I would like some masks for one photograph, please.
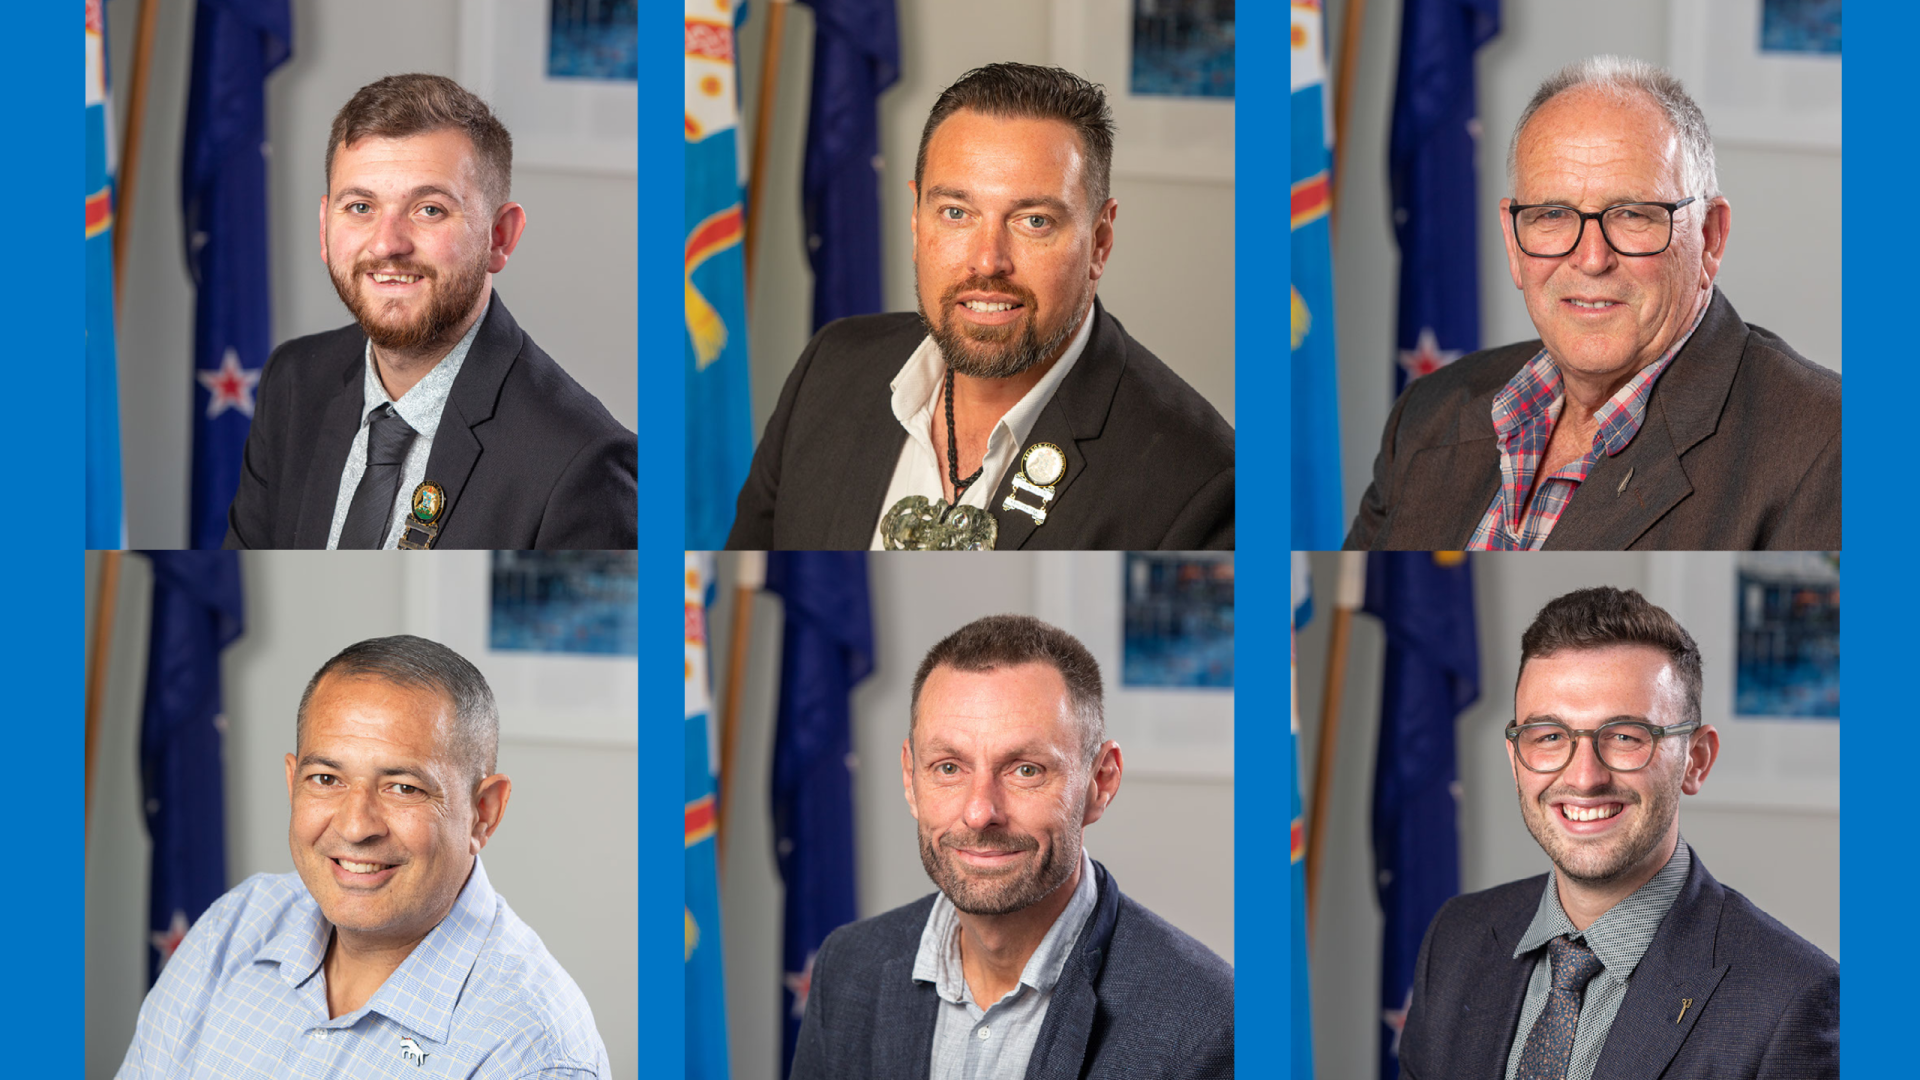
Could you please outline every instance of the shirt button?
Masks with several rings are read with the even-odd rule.
[[[977,1029],[977,1038],[984,1041],[990,1038],[990,1028],[984,1025]]]
[[[324,1040],[328,1037],[328,1031],[325,1029],[314,1029],[311,1034],[316,1038]]]

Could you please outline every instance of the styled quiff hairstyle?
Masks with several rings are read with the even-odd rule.
[[[997,118],[1056,120],[1069,125],[1080,137],[1086,160],[1085,186],[1090,198],[1090,211],[1097,213],[1109,196],[1115,122],[1102,87],[1064,69],[1008,62],[992,64],[969,71],[942,92],[928,116],[919,145],[915,170],[916,191],[923,180],[930,140],[941,123],[957,111],[969,110]]]
[[[329,192],[331,188],[331,169],[336,151],[370,137],[398,139],[449,129],[461,130],[475,146],[478,178],[492,209],[509,201],[512,161],[512,138],[484,101],[448,77],[419,73],[387,76],[360,89],[333,118],[325,164]]]
[[[450,737],[450,755],[467,766],[474,785],[497,769],[498,715],[495,699],[485,678],[468,660],[442,644],[410,634],[364,640],[349,646],[324,663],[308,682],[298,706],[296,738],[303,740],[307,711],[318,686],[329,674],[345,679],[372,679],[403,687],[432,690],[453,705],[454,720]]]
[[[1573,90],[1588,89],[1603,92],[1616,101],[1650,100],[1664,115],[1679,142],[1681,181],[1687,190],[1681,195],[1696,197],[1704,204],[1720,196],[1713,143],[1704,113],[1676,77],[1664,69],[1641,60],[1613,55],[1598,55],[1566,65],[1543,81],[1519,118],[1510,141],[1507,163],[1509,186],[1517,195],[1517,149],[1521,134],[1536,112],[1553,98]]]
[[[940,641],[927,653],[916,673],[912,684],[909,743],[917,721],[918,702],[925,682],[936,668],[947,667],[967,673],[982,673],[1030,663],[1046,663],[1061,674],[1080,730],[1081,759],[1090,766],[1105,740],[1102,679],[1096,659],[1073,635],[1031,616],[1008,614],[985,617],[969,623]]]
[[[1567,651],[1592,650],[1624,645],[1645,646],[1664,652],[1680,680],[1684,700],[1682,723],[1701,719],[1702,665],[1700,650],[1692,637],[1668,612],[1646,600],[1638,591],[1596,586],[1575,591],[1554,599],[1542,608],[1522,636],[1522,673],[1528,660],[1548,657]]]

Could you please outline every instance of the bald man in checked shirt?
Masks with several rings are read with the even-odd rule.
[[[308,684],[298,712],[296,752],[286,755],[295,874],[254,875],[214,903],[188,932],[141,1008],[135,1036],[117,1076],[124,1078],[390,1077],[404,1066],[435,1077],[603,1080],[610,1074],[607,1053],[583,994],[541,942],[494,890],[477,855],[502,821],[512,783],[495,769],[499,721],[485,678],[459,654],[423,638],[400,636],[359,642],[328,661]]]

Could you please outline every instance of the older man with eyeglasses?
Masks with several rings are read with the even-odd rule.
[[[1838,1074],[1838,964],[1715,879],[1679,833],[1679,798],[1699,793],[1719,753],[1719,735],[1701,720],[1701,656],[1687,630],[1636,592],[1603,587],[1579,590],[1547,603],[1525,633],[1508,748],[1523,820],[1552,862],[1551,873],[1450,900],[1435,916],[1420,950],[1399,1055],[1403,1078],[1504,1077],[1508,1080],[1589,1080],[1594,1077],[1824,1078]]]
[[[1473,354],[1409,384],[1387,421],[1373,475],[1345,542],[1348,548],[1515,550],[1540,549],[1832,549],[1841,546],[1841,382],[1838,374],[1805,359],[1772,333],[1743,321],[1714,282],[1726,250],[1732,211],[1718,187],[1706,118],[1673,75],[1640,61],[1602,55],[1566,67],[1543,82],[1517,123],[1507,159],[1511,196],[1500,201],[1509,269],[1541,338]]]

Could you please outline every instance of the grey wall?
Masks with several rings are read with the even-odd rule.
[[[186,542],[194,296],[184,266],[179,206],[179,166],[192,47],[193,4],[163,4],[157,26],[149,78],[147,117],[124,273],[120,278],[119,365],[128,537],[133,547],[182,547]],[[352,320],[333,290],[319,253],[317,210],[325,190],[323,166],[331,117],[360,86],[391,73],[421,71],[458,76],[457,34],[463,6],[455,0],[411,0],[403,4],[364,0],[295,0],[293,57],[268,79],[269,197],[273,337],[276,342],[345,325]],[[637,190],[633,179],[521,167],[515,169],[513,197],[527,208],[528,229],[496,286],[522,327],[625,425],[637,422],[636,230]],[[108,5],[116,117],[126,122],[137,4]]]
[[[856,855],[860,915],[876,915],[933,891],[917,857],[916,826],[903,799],[899,768],[913,672],[925,651],[946,634],[980,615],[1035,611],[1038,561],[1029,553],[874,555],[869,562],[877,658],[875,672],[854,692]],[[730,820],[722,878],[730,1045],[734,1076],[766,1079],[778,1075],[782,888],[772,854],[768,790],[781,635],[779,598],[763,593],[753,603],[750,658],[742,701],[734,787],[724,809]],[[1130,760],[1119,795],[1085,837],[1089,853],[1109,868],[1125,892],[1232,961],[1234,953],[1233,866],[1233,780],[1197,780],[1145,775]],[[723,554],[710,632],[716,680],[723,684],[732,625],[735,555]]]
[[[1111,190],[1119,205],[1115,246],[1097,294],[1129,331],[1213,403],[1230,423],[1234,420],[1234,192],[1230,183],[1173,182],[1115,175]],[[884,297],[888,311],[915,310],[910,223],[912,174],[921,128],[938,93],[971,67],[999,61],[1051,63],[1050,0],[990,0],[961,4],[933,0],[900,0],[901,79],[880,98]],[[756,243],[756,276],[750,320],[753,399],[756,431],[763,426],[795,361],[811,335],[812,280],[803,242],[799,189],[807,126],[813,32],[811,10],[802,4],[789,4],[768,163],[764,231]],[[748,132],[755,122],[765,44],[765,5],[756,5],[741,37],[740,54]]]
[[[1317,920],[1311,944],[1316,1073],[1327,1080],[1369,1076],[1376,1073],[1381,919],[1374,889],[1370,833],[1372,774],[1376,752],[1384,644],[1378,621],[1361,613],[1353,619],[1325,838]],[[1544,872],[1550,864],[1519,818],[1501,733],[1510,717],[1521,633],[1545,601],[1576,588],[1602,584],[1646,590],[1652,585],[1652,557],[1644,554],[1522,553],[1472,556],[1481,663],[1481,696],[1458,720],[1461,889],[1470,892]],[[1825,951],[1839,957],[1839,814],[1831,811],[1705,805],[1689,798],[1681,806],[1682,833],[1716,877]],[[1309,791],[1318,746],[1338,554],[1311,555],[1315,616],[1299,640],[1302,790]],[[1707,672],[1708,711],[1727,673]],[[1723,738],[1721,766],[1742,748]],[[1720,628],[1693,624],[1688,630],[1703,639]]]
[[[515,783],[509,812],[483,855],[491,882],[579,984],[588,1000],[618,1076],[639,1076],[637,962],[637,753],[633,748],[584,746],[502,737],[498,765]],[[408,572],[402,561],[373,553],[243,553],[247,631],[225,654],[227,857],[230,885],[254,873],[292,871],[283,755],[292,749],[294,712],[307,679],[322,662],[353,640],[407,631]],[[124,556],[100,732],[87,859],[87,1077],[111,1077],[127,1047],[146,988],[149,843],[139,806],[137,749],[147,647],[152,574],[144,557]],[[102,554],[87,554],[87,605],[91,619]],[[487,658],[471,657],[485,673]]]
[[[1364,493],[1393,394],[1398,257],[1389,217],[1386,158],[1398,45],[1400,4],[1369,3],[1353,79],[1353,100],[1336,196],[1339,209],[1335,243],[1337,328],[1339,349],[1343,476],[1349,507]],[[1742,316],[1779,334],[1805,356],[1841,371],[1841,247],[1837,208],[1809,213],[1800,208],[1808,199],[1837,200],[1842,174],[1839,154],[1738,146],[1721,141],[1715,146],[1720,184],[1733,209],[1729,245],[1718,281]],[[1588,55],[1610,52],[1669,63],[1667,0],[1617,0],[1605,6],[1604,18],[1585,0],[1531,0],[1502,5],[1502,32],[1477,54],[1479,117],[1485,133],[1480,143],[1480,275],[1483,346],[1537,337],[1507,270],[1497,203],[1506,192],[1505,153],[1515,121],[1540,80],[1561,66]],[[1351,0],[1327,0],[1327,21],[1334,60]]]

